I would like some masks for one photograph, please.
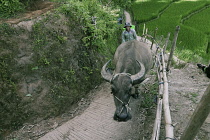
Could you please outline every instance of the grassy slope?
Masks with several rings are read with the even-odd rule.
[[[184,22],[184,25],[188,26],[192,26],[191,27],[204,33],[205,33],[208,39],[208,42],[210,42],[210,30],[209,26],[210,20],[210,8],[209,8],[207,9],[206,9],[202,11],[198,14],[194,15]],[[210,59],[210,55],[207,55],[205,56],[208,61]]]
[[[209,34],[210,32],[209,24],[210,22],[210,8],[206,9],[202,11],[198,14],[196,14],[194,15],[184,22],[184,25],[188,26],[192,26],[191,27],[201,31],[207,34]]]
[[[198,61],[202,61],[206,64],[209,58],[205,54],[207,42],[207,35],[203,32],[194,28],[191,26],[182,25],[180,22],[182,18],[194,11],[204,6],[209,1],[198,1],[194,2],[188,1],[183,1],[181,2],[176,2],[174,3],[167,9],[164,12],[160,17],[160,18],[156,20],[152,20],[151,22],[147,22],[146,25],[149,30],[152,31],[157,27],[158,27],[158,35],[162,35],[166,36],[168,32],[172,32],[171,39],[172,39],[175,27],[180,24],[181,28],[178,39],[178,48],[176,52],[182,59],[189,60],[197,59]],[[146,12],[150,11],[150,8],[155,7],[157,2],[151,3],[150,1],[150,7],[144,7],[142,3],[142,7],[138,8],[142,10],[132,12],[136,14],[133,14],[141,18],[140,12],[145,10]],[[142,32],[142,25],[140,25],[140,30],[137,32]],[[166,5],[166,3],[160,2],[164,5],[162,6]],[[201,60],[201,55],[205,59]],[[160,11],[161,7],[160,9],[155,10]],[[137,5],[141,6],[139,3]]]
[[[142,13],[140,14],[134,14],[134,20],[140,22],[140,23],[148,21],[157,17],[159,13],[160,12],[167,7],[170,3],[171,2],[163,2],[153,1],[149,1],[147,2],[137,2],[133,5],[132,6],[132,12],[135,13]]]

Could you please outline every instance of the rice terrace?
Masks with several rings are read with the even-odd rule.
[[[148,30],[153,32],[157,26],[158,30],[158,34],[159,36],[163,35],[166,39],[168,32],[173,33],[174,27],[179,24],[181,30],[178,37],[176,54],[182,59],[188,61],[192,60],[208,62],[210,58],[210,54],[205,53],[210,51],[210,25],[209,27],[210,19],[210,0],[178,0],[180,1],[174,0],[173,1],[167,0],[138,0],[131,8],[133,16],[133,20],[138,24],[138,33],[142,33],[143,27],[144,22]]]
[[[0,134],[0,140],[210,140],[210,19],[210,0],[11,0],[0,0]],[[124,42],[123,34],[128,31],[129,27],[135,35],[135,39]]]

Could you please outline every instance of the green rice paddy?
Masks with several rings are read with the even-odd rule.
[[[173,35],[175,31],[176,26],[178,25],[180,26],[180,30],[177,42],[177,47],[175,52],[178,57],[186,61],[189,61],[197,63],[206,63],[204,64],[210,63],[210,52],[207,54],[206,52],[208,44],[210,41],[210,0],[184,1],[185,0],[174,2],[170,0],[152,0],[148,1],[137,1],[132,7],[132,11],[134,19],[137,23],[137,34],[141,35],[143,31],[143,24],[146,24],[146,28],[149,30],[149,34],[154,35],[152,34],[157,26],[158,30],[157,36],[163,35],[165,38],[170,31],[171,35],[171,40],[173,40]],[[198,11],[203,8],[204,10]]]

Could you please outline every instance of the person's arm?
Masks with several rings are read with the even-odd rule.
[[[135,40],[137,40],[137,35],[135,30],[133,30],[133,35]]]

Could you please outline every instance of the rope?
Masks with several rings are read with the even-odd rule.
[[[122,101],[116,96],[114,96],[115,98],[123,104],[124,104],[123,101]]]
[[[159,85],[164,84],[164,82],[159,82]]]
[[[165,139],[177,140],[176,139],[176,138],[165,137]]]
[[[117,100],[121,102],[123,106],[125,106],[128,113],[128,110],[131,110],[130,106],[129,108],[130,98],[129,99],[128,103],[126,104],[116,96],[114,96]],[[120,113],[121,114],[123,110],[123,108],[122,106]]]

